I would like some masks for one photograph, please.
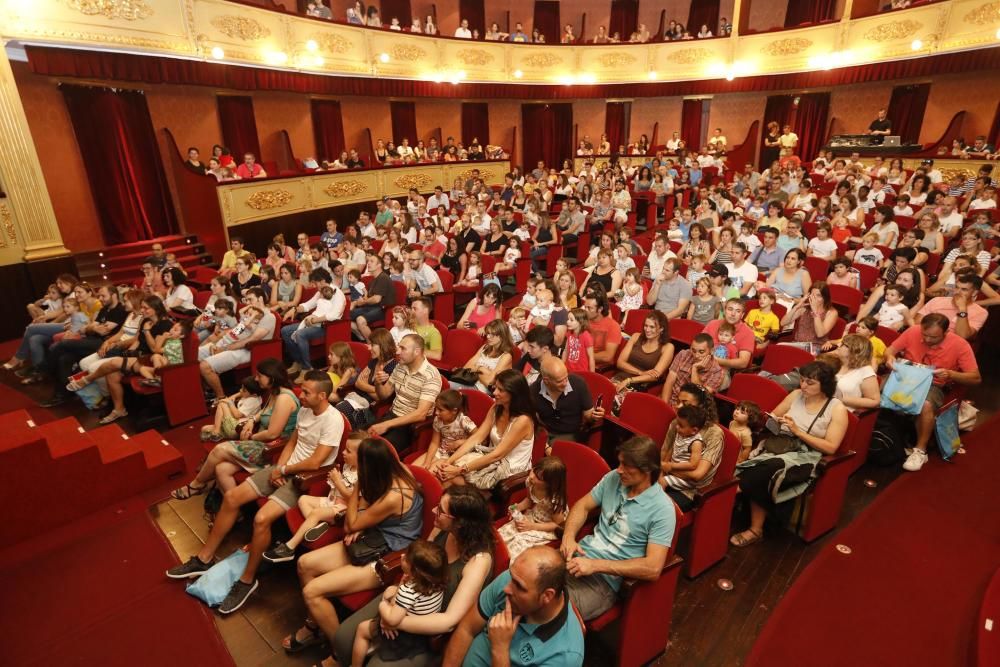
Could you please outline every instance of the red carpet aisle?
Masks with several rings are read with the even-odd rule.
[[[1000,420],[996,415],[963,440],[970,451],[951,466],[934,455],[922,471],[899,478],[851,524],[841,531],[800,576],[768,621],[745,665],[769,667],[784,665],[815,667],[854,665],[953,667],[969,665],[982,595],[1000,563],[1000,485],[996,484],[1000,467],[1000,446],[993,442]],[[839,544],[851,548],[851,555],[841,553],[835,548]]]
[[[162,571],[177,561],[165,539],[150,519],[144,502],[136,499],[112,509],[99,512],[74,525],[20,545],[0,555],[0,588],[3,600],[0,610],[0,643],[4,666],[69,665],[112,667],[141,664],[149,667],[186,665],[223,666],[234,664],[215,628],[210,612],[184,592],[183,584],[167,580]]]

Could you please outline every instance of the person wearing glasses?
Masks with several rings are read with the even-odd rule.
[[[420,250],[415,250],[407,254],[407,265],[403,275],[408,289],[408,294],[411,299],[423,296],[429,296],[443,291],[440,279],[432,268],[424,262],[424,252]]]
[[[638,435],[622,443],[618,449],[618,467],[604,476],[591,491],[575,503],[566,521],[561,547],[562,554],[567,558],[568,581],[567,590],[572,604],[584,620],[592,620],[610,609],[615,603],[624,578],[654,581],[660,576],[670,550],[676,522],[673,504],[657,482],[660,474],[660,446],[650,438]],[[593,510],[600,510],[598,521],[592,533],[577,543],[577,535]]]

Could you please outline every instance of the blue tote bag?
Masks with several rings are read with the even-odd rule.
[[[933,383],[933,368],[926,366],[910,364],[897,360],[883,388],[881,398],[881,407],[906,414],[913,415],[919,414]]]
[[[243,548],[237,550],[225,559],[217,563],[186,588],[186,592],[201,600],[211,607],[218,606],[223,601],[233,585],[245,569],[249,554]]]
[[[941,455],[944,460],[949,460],[957,451],[961,445],[959,423],[959,402],[955,401],[937,416],[935,426],[935,433]]]

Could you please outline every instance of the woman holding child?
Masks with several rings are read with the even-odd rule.
[[[708,391],[696,384],[688,383],[681,387],[676,417],[670,424],[661,451],[661,470],[664,476],[660,482],[667,493],[684,513],[693,507],[697,491],[711,484],[717,471],[723,450],[724,433],[722,428],[717,422],[714,399]]]

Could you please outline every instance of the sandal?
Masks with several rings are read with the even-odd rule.
[[[13,357],[3,365],[3,369],[8,370],[13,370],[19,368],[25,361],[17,358],[17,357]]]
[[[174,500],[185,500],[192,497],[201,495],[207,492],[210,488],[211,484],[205,484],[199,487],[194,487],[190,482],[184,486],[174,490],[170,495]]]
[[[299,652],[311,646],[322,643],[325,639],[315,622],[307,620],[301,628],[285,638],[282,642],[282,646],[287,653],[294,653]],[[296,638],[303,628],[309,632],[309,636],[303,640]]]
[[[730,539],[730,543],[734,546],[742,548],[753,544],[760,541],[763,538],[762,533],[757,532],[752,529],[747,529],[747,530],[733,535]],[[749,533],[750,537],[745,536]]]
[[[84,377],[72,380],[66,385],[66,389],[72,392],[76,392],[87,386],[90,382],[86,375]]]
[[[99,424],[104,425],[111,424],[119,419],[127,416],[127,411],[123,409],[120,413],[116,410],[112,410],[109,414],[99,420]]]

